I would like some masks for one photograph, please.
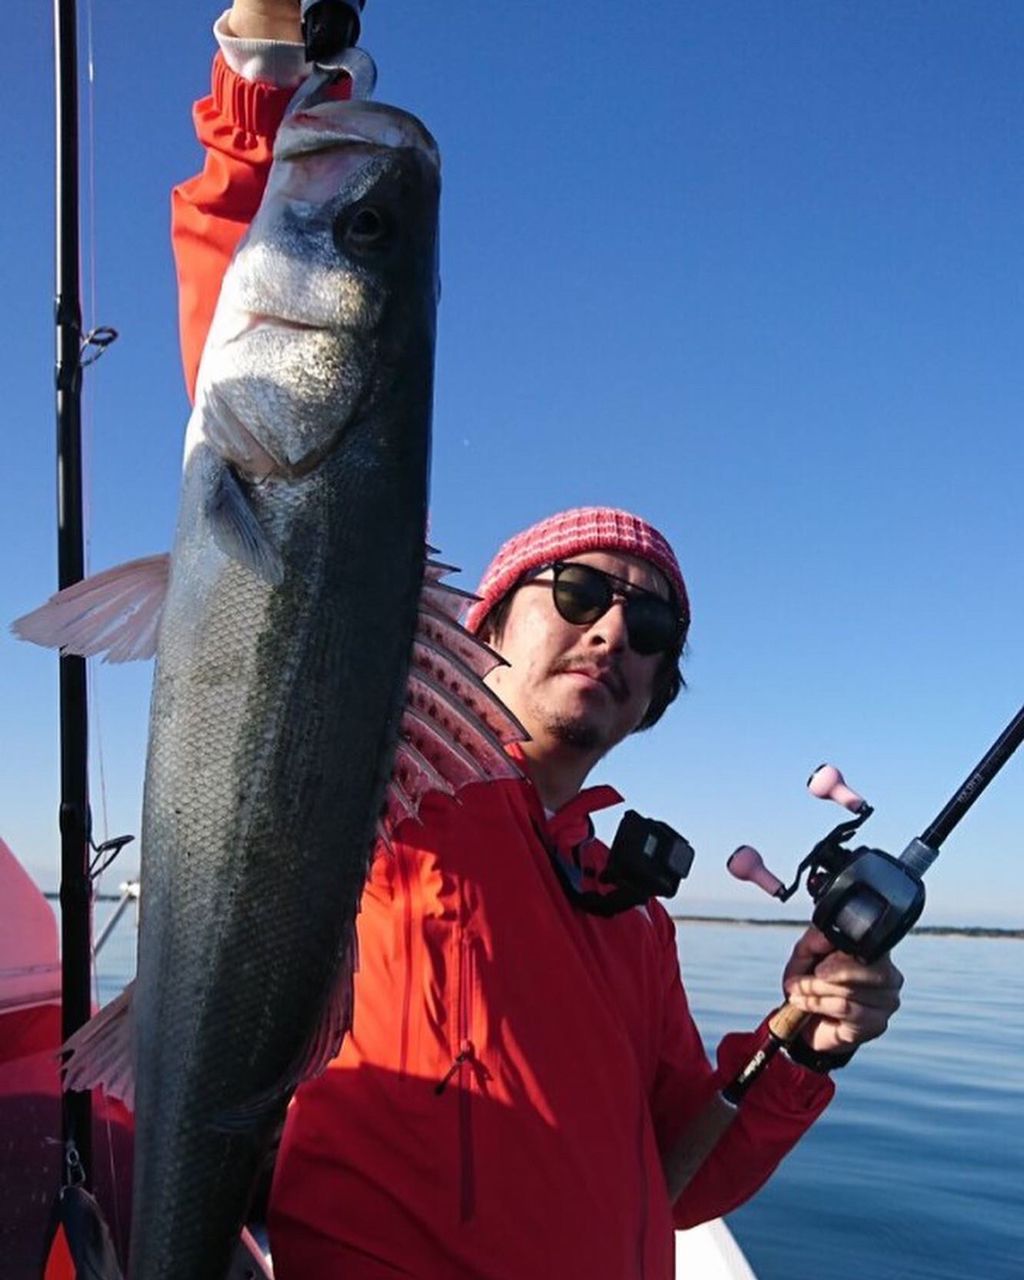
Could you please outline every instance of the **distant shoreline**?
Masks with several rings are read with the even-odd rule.
[[[1024,940],[1024,928],[1018,929],[965,926],[918,926],[910,931],[914,935],[946,937],[987,938]],[[685,914],[672,914],[673,921],[697,924],[705,924],[778,928],[806,928],[810,920],[784,919],[780,920]]]
[[[707,915],[670,913],[673,921],[695,924],[704,924],[777,928],[806,928],[810,920],[790,919],[765,919]],[[1016,940],[1024,940],[1024,928],[1017,929],[967,926],[917,926],[910,932],[914,935],[945,937],[988,938]],[[120,902],[120,894],[102,892],[95,895],[94,900],[102,902]],[[47,892],[43,896],[55,902],[59,898],[57,892]]]

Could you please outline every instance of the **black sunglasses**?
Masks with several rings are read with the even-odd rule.
[[[557,562],[537,569],[529,580],[545,586],[549,581],[538,577],[550,569],[554,577],[550,580],[555,608],[564,620],[575,625],[591,625],[608,611],[617,597],[624,599],[624,613],[630,647],[638,654],[649,655],[666,652],[680,645],[684,629],[684,621],[671,603],[655,594],[589,565],[575,562]]]

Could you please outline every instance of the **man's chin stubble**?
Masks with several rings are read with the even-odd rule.
[[[551,720],[546,727],[549,735],[562,744],[583,751],[590,752],[605,747],[604,739],[596,725],[581,718],[564,717]]]

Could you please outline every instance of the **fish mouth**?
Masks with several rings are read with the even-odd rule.
[[[413,149],[423,155],[436,170],[440,171],[440,153],[436,142],[423,124],[413,115],[399,108],[376,102],[349,100],[331,100],[300,110],[285,118],[279,131],[274,152],[275,159],[285,160],[319,151],[337,149],[354,149],[384,152],[405,148]]]
[[[291,316],[267,313],[249,313],[246,318],[246,322],[230,340],[235,341],[244,336],[257,330],[269,328],[297,332],[323,332],[328,330],[329,326],[310,322]]]
[[[260,333],[269,332],[281,332],[299,334],[313,334],[333,332],[335,326],[309,322],[293,315],[264,312],[241,312],[237,319],[237,324],[230,333],[225,333],[222,342],[224,349],[243,343]]]

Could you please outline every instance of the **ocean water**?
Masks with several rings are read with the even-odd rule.
[[[728,1219],[759,1280],[1024,1280],[1024,941],[921,935],[904,939],[895,957],[906,979],[902,1006],[884,1037],[862,1048],[850,1066],[835,1074],[835,1101],[759,1194]],[[778,978],[799,930],[679,923],[680,949],[695,1016],[709,1046],[725,1031],[752,1026],[778,1001]]]
[[[832,1105],[757,1196],[728,1220],[760,1280],[1024,1280],[1024,945],[1023,941],[924,936],[906,938],[896,956],[906,978],[902,1007],[884,1038],[863,1048],[849,1067],[836,1074],[837,1094]],[[678,928],[684,976],[694,1013],[709,1048],[727,1031],[753,1028],[778,1001],[779,977],[799,930],[680,922]],[[103,1003],[121,990],[133,971],[135,935],[130,912],[118,925],[100,956],[98,996]],[[113,908],[99,904],[97,930]]]

